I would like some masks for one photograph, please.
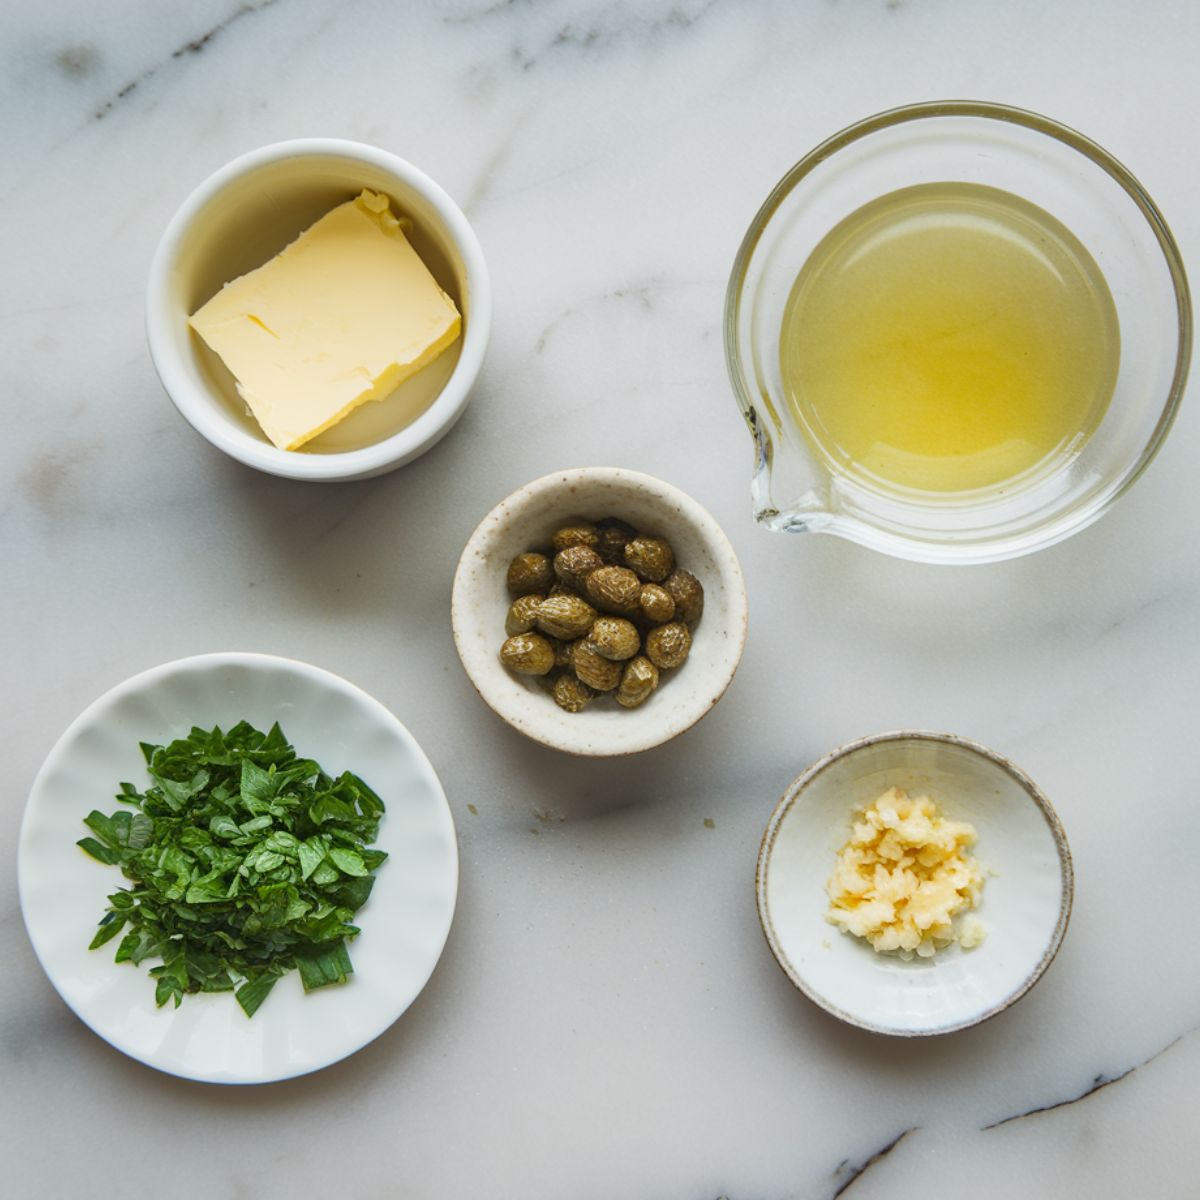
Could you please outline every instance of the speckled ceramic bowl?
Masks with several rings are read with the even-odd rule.
[[[563,470],[531,482],[507,497],[485,517],[466,544],[455,575],[452,604],[453,633],[463,665],[480,695],[495,712],[523,734],[550,747],[586,756],[628,755],[655,747],[684,732],[706,715],[725,692],[739,664],[746,636],[747,602],[743,578],[734,550],[714,518],[687,494],[656,478],[625,469],[600,467]],[[663,534],[674,547],[679,565],[697,576],[705,589],[705,605],[686,664],[665,674],[659,688],[638,710],[623,710],[609,697],[600,697],[581,713],[568,713],[556,705],[541,681],[513,675],[501,665],[498,654],[505,637],[504,622],[511,601],[505,583],[508,564],[518,554],[549,543],[553,532],[573,518],[602,518],[619,517],[643,532]]]
[[[951,1032],[982,1022],[1014,1004],[1037,982],[1055,956],[1067,928],[1073,896],[1072,862],[1064,831],[1049,801],[1025,774],[1005,758],[973,742],[950,734],[903,731],[866,737],[831,752],[794,781],[776,807],[762,840],[756,878],[758,910],[767,942],[785,973],[811,1000],[840,1019],[876,1033],[913,1037]],[[973,853],[989,875],[977,911],[988,933],[982,945],[965,952],[955,943],[927,960],[876,953],[867,942],[842,932],[823,918],[828,906],[826,887],[838,852],[849,837],[853,807],[870,803],[891,785],[933,798],[947,818],[971,822],[979,835]]]

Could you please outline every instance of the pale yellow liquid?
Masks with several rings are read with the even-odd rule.
[[[1072,233],[1045,211],[1007,192],[975,184],[937,182],[896,191],[860,208],[824,237],[802,269],[786,306],[780,345],[782,377],[789,405],[809,439],[836,470],[878,487],[939,493],[995,488],[1036,478],[1075,455],[1102,419],[1112,396],[1119,360],[1119,324],[1110,292],[1096,263]]]

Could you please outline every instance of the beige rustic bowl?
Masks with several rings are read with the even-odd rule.
[[[830,753],[797,778],[785,792],[768,824],[760,850],[756,882],[759,915],[769,946],[789,979],[814,1002],[842,1020],[879,1034],[922,1036],[951,1032],[979,1023],[1010,1007],[1035,985],[1055,957],[1067,928],[1073,896],[1073,870],[1065,833],[1050,802],[1027,775],[1001,755],[965,738],[943,733],[899,731],[862,738]],[[973,853],[989,875],[976,913],[988,932],[983,944],[965,952],[955,943],[928,959],[909,960],[875,952],[866,942],[838,930],[823,918],[828,905],[826,886],[837,854],[850,834],[852,808],[871,802],[889,786],[931,796],[949,819],[970,821],[979,834]]]
[[[457,648],[467,674],[487,704],[518,731],[545,745],[581,756],[625,756],[659,746],[697,723],[721,698],[737,669],[746,637],[747,603],[744,580],[733,547],[713,517],[685,493],[655,477],[619,468],[596,467],[563,470],[526,484],[496,506],[479,525],[465,547],[455,575],[452,603],[452,625]],[[693,632],[694,640],[688,661],[676,671],[666,673],[658,689],[642,707],[629,711],[619,708],[611,698],[601,697],[579,714],[558,708],[540,681],[511,675],[498,661],[510,599],[504,583],[508,564],[518,553],[549,544],[553,532],[572,518],[619,517],[640,530],[664,535],[673,543],[679,565],[696,575],[705,589],[705,612]]]

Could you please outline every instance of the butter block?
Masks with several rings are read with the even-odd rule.
[[[382,399],[455,342],[461,331],[461,315],[411,246],[386,197],[365,189],[357,198],[335,207],[265,265],[228,283],[190,318],[189,324],[223,361],[235,378],[238,390],[268,438],[278,447],[295,451],[367,401]]]

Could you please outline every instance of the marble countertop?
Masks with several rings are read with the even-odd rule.
[[[1200,694],[1200,416],[1188,402],[1153,469],[1107,518],[1067,543],[1022,561],[958,571],[905,564],[829,538],[776,536],[753,525],[747,492],[752,450],[726,380],[719,328],[727,271],[750,216],[785,169],[822,136],[867,113],[912,100],[969,95],[1044,111],[1092,136],[1134,170],[1162,206],[1190,265],[1200,264],[1200,107],[1195,63],[1200,7],[1180,2],[865,0],[735,3],[718,0],[462,0],[426,5],[371,0],[128,0],[102,5],[59,0],[0,12],[0,92],[6,148],[0,187],[0,353],[6,796],[0,818],[0,1055],[6,1195],[101,1198],[152,1185],[171,1197],[303,1195],[318,1180],[361,1196],[791,1200],[911,1196],[1194,1197],[1200,1156],[1193,1126],[1200,1062],[1200,964],[1192,944],[1200,881],[1188,839],[1196,829],[1195,743]],[[458,826],[463,868],[458,913],[441,966],[411,1010],[369,1049],[315,1076],[255,1089],[181,1083],[122,1057],[77,1022],[40,972],[17,913],[14,845],[27,787],[60,731],[94,697],[136,671],[189,653],[255,649],[303,659],[348,677],[387,703],[419,738],[443,780]],[[247,148],[304,134],[347,136],[394,150],[436,177],[467,210],[488,255],[497,305],[491,348],[470,409],[452,436],[402,471],[364,483],[313,487],[243,469],[198,438],[163,396],[143,342],[143,286],[155,241],[183,196],[210,171]],[[1058,960],[1028,998],[984,1026],[935,1041],[891,1041],[844,1027],[800,997],[772,961],[755,918],[753,876],[759,838],[777,798],[794,775],[837,743],[894,726],[952,729],[1011,755],[1051,796],[1068,830],[1078,875],[1074,919]],[[562,466],[602,462],[645,470],[679,485],[711,509],[738,548],[751,595],[751,633],[739,677],[708,721],[667,747],[630,761],[578,762],[526,742],[484,709],[458,664],[448,624],[449,587],[458,552],[481,515],[518,484]]]

